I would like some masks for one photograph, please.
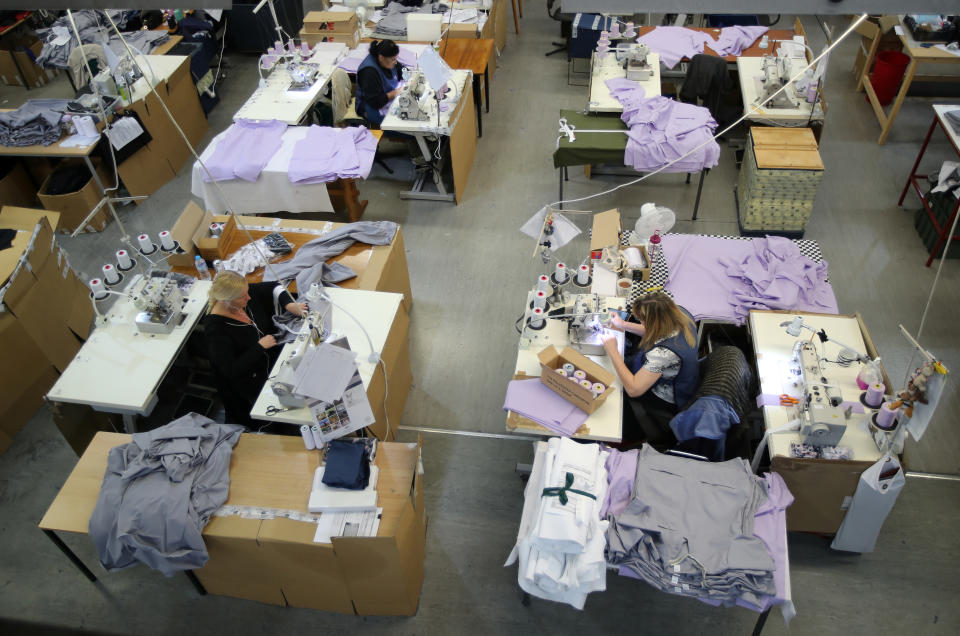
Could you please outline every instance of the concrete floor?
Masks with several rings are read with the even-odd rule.
[[[238,634],[358,630],[388,634],[501,633],[746,633],[756,616],[743,609],[715,609],[611,575],[607,592],[591,596],[583,613],[544,601],[521,607],[515,568],[501,568],[515,537],[523,500],[514,464],[532,458],[528,442],[444,434],[425,434],[426,500],[430,517],[424,582],[418,614],[410,618],[362,618],[275,607],[221,597],[199,598],[183,576],[167,579],[142,567],[103,577],[98,585],[89,584],[35,526],[77,459],[41,409],[0,459],[0,632],[9,633],[79,630],[115,634],[165,634],[182,630]],[[568,86],[562,57],[542,58],[558,30],[540,6],[530,5],[521,23],[522,36],[510,35],[492,82],[492,99],[464,200],[459,206],[397,199],[406,182],[376,170],[360,191],[370,201],[365,220],[388,219],[402,223],[415,302],[410,331],[414,381],[402,422],[403,426],[504,434],[503,394],[515,358],[517,299],[541,271],[539,260],[530,259],[531,241],[515,230],[533,212],[556,199],[556,175],[550,159],[556,137],[556,111],[585,105],[585,88]],[[912,227],[912,215],[895,203],[931,117],[930,99],[909,98],[886,145],[876,146],[879,129],[850,72],[856,43],[844,42],[832,57],[826,89],[830,106],[821,151],[826,170],[807,236],[820,242],[842,312],[861,311],[894,381],[899,383],[910,365],[910,349],[897,330],[899,322],[915,333],[936,269],[923,268],[926,255]],[[834,553],[820,536],[790,535],[794,598],[799,614],[788,629],[791,634],[852,633],[957,633],[960,551],[952,530],[960,521],[960,483],[911,477],[872,554],[853,556]],[[958,400],[954,380],[925,439],[907,446],[910,470],[960,474],[960,436],[956,432]],[[696,190],[677,175],[666,175],[575,207],[598,210],[618,206],[630,226],[644,201],[657,201],[689,220]],[[698,222],[680,220],[673,231],[720,234],[737,233],[732,191],[736,176],[732,149],[724,147],[721,163],[707,178]],[[960,353],[953,326],[960,262],[947,260],[921,340],[953,369],[960,369]],[[122,209],[121,218],[131,233],[168,228],[190,198],[187,169],[140,206]],[[210,137],[223,129],[257,83],[253,57],[233,55],[219,90],[223,100],[210,116]],[[89,278],[116,247],[120,231],[114,222],[104,232],[62,240],[75,267]],[[63,78],[37,92],[0,86],[0,107],[14,107],[28,97],[65,95],[69,87]],[[588,181],[574,169],[565,192],[571,198],[592,194],[624,180],[608,176]],[[67,537],[67,541],[89,565],[97,560],[88,537]],[[953,159],[948,145],[937,139],[929,160]],[[815,49],[824,41],[814,18],[804,19]],[[573,261],[587,248],[582,238],[561,254]],[[787,633],[777,613],[767,623],[766,634]]]

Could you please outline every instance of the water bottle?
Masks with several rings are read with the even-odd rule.
[[[199,280],[211,280],[212,278],[207,265],[204,259],[198,254],[195,258],[195,266],[198,273],[197,275]]]

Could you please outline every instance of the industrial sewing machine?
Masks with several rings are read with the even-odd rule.
[[[840,408],[843,400],[839,390],[834,386],[830,385],[822,370],[815,345],[811,342],[798,341],[794,349],[794,358],[799,367],[803,385],[803,395],[800,399],[800,433],[805,444],[816,446],[836,446],[844,435],[851,410]]]
[[[759,95],[759,101],[762,102],[785,86],[783,91],[776,95],[773,100],[767,103],[766,108],[799,108],[800,101],[795,94],[794,87],[790,85],[791,73],[790,58],[777,56],[763,56],[762,61],[762,74],[757,80],[760,86]]]
[[[134,285],[131,295],[134,304],[140,311],[135,316],[135,325],[140,332],[150,333],[169,334],[181,321],[183,301],[183,296],[175,279],[171,277],[144,277]]]
[[[271,389],[282,406],[297,408],[306,406],[306,400],[294,394],[296,384],[295,373],[308,348],[326,340],[332,334],[332,315],[330,302],[321,296],[318,285],[314,283],[306,296],[309,312],[301,324],[299,333],[294,341],[296,348],[292,355],[281,365],[276,377],[271,384]]]
[[[616,48],[615,51],[617,61],[622,64],[626,72],[626,79],[634,81],[641,81],[652,78],[654,72],[647,60],[649,52],[649,48],[644,44],[633,42],[631,43],[619,43]]]
[[[430,102],[432,95],[423,73],[417,71],[403,87],[400,94],[397,98],[397,116],[403,120],[412,120],[425,121],[430,119]]]
[[[310,89],[313,85],[319,72],[319,65],[313,64],[295,62],[290,64],[286,69],[290,77],[291,83],[287,90],[292,91],[305,91]]]
[[[606,355],[602,343],[602,336],[606,333],[611,310],[624,310],[625,299],[617,297],[604,297],[594,294],[569,294],[561,292],[559,296],[554,296],[541,320],[536,317],[533,306],[535,291],[528,294],[528,300],[523,319],[524,327],[521,338],[521,346],[538,347],[564,342],[585,355]],[[613,331],[619,341],[622,349],[623,332]]]

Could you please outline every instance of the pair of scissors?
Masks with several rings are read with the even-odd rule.
[[[267,416],[273,416],[278,414],[284,412],[291,410],[291,407],[278,407],[271,405],[267,407],[265,412]]]
[[[793,406],[799,404],[799,399],[798,399],[787,394],[781,394],[779,397],[781,407],[782,406]]]

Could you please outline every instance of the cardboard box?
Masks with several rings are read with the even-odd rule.
[[[171,166],[160,145],[151,141],[118,165],[118,175],[131,196],[148,196],[153,193],[176,176],[176,172]],[[140,204],[142,200],[135,200],[135,204]]]
[[[541,366],[541,381],[565,399],[588,413],[594,412],[614,391],[619,389],[612,386],[616,379],[613,374],[570,347],[566,347],[559,353],[552,344],[538,354]],[[590,383],[600,382],[607,387],[605,391],[595,398],[591,391],[556,373],[556,369],[560,368],[566,363],[572,363],[576,369],[584,370]]]
[[[358,27],[358,23],[356,13],[352,11],[347,12],[343,11],[311,11],[303,18],[303,27],[302,31],[311,34],[332,32],[341,34],[348,33],[355,33]]]
[[[406,13],[407,35],[407,40],[412,41],[435,42],[440,39],[442,29],[443,15],[437,14]]]
[[[591,253],[591,258],[598,259],[602,250],[607,247],[618,248],[619,244],[621,227],[621,221],[619,212],[617,208],[600,213],[594,214],[593,221],[590,247]]]
[[[480,36],[477,27],[479,26],[475,23],[454,23],[449,26],[445,37],[474,39]]]
[[[646,249],[646,246],[642,244],[637,245],[630,245],[629,247],[637,248],[640,252],[644,262],[646,265],[645,267],[633,269],[634,277],[638,271],[643,282],[649,280],[651,269],[651,264],[649,256]]]
[[[22,162],[18,160],[14,163],[12,168],[0,181],[0,205],[30,207],[35,205],[37,201],[36,194],[36,189]]]
[[[333,32],[325,31],[321,33],[309,33],[302,29],[299,33],[300,41],[308,43],[311,47],[322,42],[341,43],[350,48],[357,48],[359,41],[359,33],[355,32]]]
[[[101,200],[102,194],[92,176],[80,190],[71,193],[52,195],[45,192],[52,177],[52,173],[44,181],[37,195],[44,208],[59,212],[61,216],[60,223],[62,232],[73,232]],[[109,222],[110,218],[108,206],[103,205],[94,217],[90,219],[84,227],[82,232],[97,232],[103,230]],[[102,173],[98,175],[103,183],[105,177]],[[72,162],[78,165],[83,165],[79,162]]]
[[[233,215],[213,215],[207,210],[203,215],[202,219],[194,231],[192,241],[201,257],[209,261],[225,259],[229,255],[227,252],[230,239],[236,230],[236,222]],[[210,235],[209,227],[212,222],[225,223],[220,237],[214,237]]]
[[[815,459],[803,459],[777,456],[771,460],[771,471],[780,474],[788,488],[795,498],[794,502],[787,510],[787,527],[788,531],[836,534],[846,513],[847,498],[855,493],[862,472],[875,462],[869,461],[842,461]]]
[[[46,69],[37,65],[34,60],[39,56],[42,50],[42,43],[38,38],[31,36],[9,36],[2,41],[3,48],[0,52],[0,81],[7,85],[24,86],[24,79],[28,87],[35,88],[42,87],[58,75],[56,69]],[[19,73],[17,68],[19,64]]]
[[[0,455],[9,448],[15,435],[36,413],[42,406],[44,396],[57,380],[58,374],[53,367],[46,365],[38,373],[22,374],[15,386],[18,392],[16,401],[0,409]],[[0,342],[5,340],[0,336]],[[5,389],[11,386],[5,384]],[[31,372],[36,371],[31,367]]]

